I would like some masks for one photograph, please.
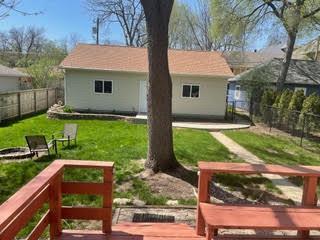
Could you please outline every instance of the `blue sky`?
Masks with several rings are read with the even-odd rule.
[[[23,16],[17,13],[11,12],[11,15],[0,22],[0,31],[4,31],[14,27],[32,26],[41,27],[46,30],[46,36],[50,39],[59,41],[73,34],[77,34],[81,38],[81,42],[88,42],[86,43],[94,42],[91,32],[93,24],[93,20],[85,8],[85,0],[22,0],[19,9],[29,12],[43,12],[42,14],[35,16]],[[106,30],[102,31],[103,37],[114,43],[124,42],[121,29],[115,23]],[[193,0],[183,0],[181,1],[186,2],[192,5]],[[261,48],[261,43],[257,43],[257,48]]]
[[[11,12],[11,15],[0,22],[0,31],[8,30],[12,27],[32,26],[43,27],[46,31],[46,36],[53,40],[60,40],[66,37],[72,33],[77,33],[82,39],[82,41],[89,42],[93,42],[91,31],[93,23],[92,17],[88,13],[85,8],[85,0],[23,0],[19,6],[19,9],[30,12],[44,12],[40,15],[34,16],[23,16],[17,13]],[[109,28],[108,33],[110,41],[119,41],[122,39],[121,32],[117,27],[114,26]]]

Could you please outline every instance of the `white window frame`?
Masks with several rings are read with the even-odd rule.
[[[113,80],[97,79],[96,78],[93,82],[93,91],[94,93],[99,95],[102,94],[113,95],[114,89]],[[103,82],[102,87],[103,92],[96,92],[95,89],[95,85],[96,81],[101,81]],[[105,93],[104,90],[104,86],[105,82],[111,82],[112,87],[111,89],[111,93]]]
[[[201,91],[201,85],[199,84],[188,83],[184,83],[182,84],[181,93],[181,97],[185,99],[200,99],[201,93],[200,95]],[[183,94],[183,90],[184,86],[190,86],[190,96],[188,97],[184,97]],[[197,97],[192,97],[192,87],[195,86],[199,87],[199,96]]]
[[[234,97],[237,101],[238,100],[241,98],[241,86],[240,85],[236,85],[235,88]]]
[[[304,92],[305,97],[307,93],[307,88],[305,87],[295,87],[294,90],[295,92],[301,90],[305,91]]]

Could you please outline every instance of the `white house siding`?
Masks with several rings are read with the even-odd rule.
[[[140,80],[145,80],[146,76],[135,74],[131,74],[108,72],[96,71],[74,70],[66,70],[65,82],[66,86],[66,104],[78,110],[101,111],[106,111],[110,112],[114,111],[121,112],[137,112],[139,108],[139,88]],[[94,80],[113,80],[113,94],[96,94],[94,91]]]
[[[110,112],[114,111],[119,112],[139,112],[140,81],[147,80],[147,74],[123,73],[96,71],[74,70],[66,70],[65,80],[66,78],[66,104],[76,109],[80,110],[103,111]],[[196,116],[207,116],[221,118],[225,116],[226,100],[227,82],[226,78],[221,78],[173,76],[173,115]],[[94,94],[94,80],[113,80],[113,95],[103,94]],[[200,85],[200,98],[182,98],[182,87],[185,83]]]
[[[19,90],[19,78],[17,77],[12,77],[0,76],[0,92],[13,91]]]
[[[226,108],[227,78],[201,77],[190,77],[182,76],[184,77],[174,76],[173,79],[173,110],[174,114],[179,115],[190,115],[205,116],[209,116],[215,118],[219,118],[224,117]],[[182,88],[183,84],[191,84],[200,85],[200,98],[182,98]]]

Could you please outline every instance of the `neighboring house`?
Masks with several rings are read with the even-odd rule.
[[[271,87],[275,88],[278,77],[280,72],[281,66],[283,59],[276,58],[264,64],[260,65],[233,78],[229,80],[228,101],[247,101],[246,94],[241,85],[241,81],[251,80],[262,81],[266,81],[266,84],[270,84]],[[315,92],[320,95],[320,63],[316,61],[305,60],[301,60],[293,59],[291,62],[286,80],[285,87],[294,91],[302,89],[307,96]]]
[[[119,46],[101,45],[92,45],[80,44],[72,51],[60,65],[65,71],[65,104],[79,111],[107,112],[122,113],[143,113],[147,112],[147,89],[148,67],[148,56],[146,48],[139,48]],[[220,53],[216,52],[169,50],[169,64],[173,85],[172,107],[174,116],[206,117],[207,118],[223,118],[225,114],[226,104],[226,93],[228,80],[233,75],[227,63]]]
[[[0,92],[15,91],[19,90],[20,88],[20,81],[23,77],[24,78],[28,77],[28,75],[18,70],[9,68],[5,66],[1,65],[0,66]]]
[[[315,60],[319,61],[320,59],[320,37],[318,37],[318,38],[310,42],[295,49],[295,50],[293,53],[293,58],[297,59],[308,60]]]
[[[236,75],[240,74],[270,60],[274,58],[279,58],[284,57],[285,49],[283,45],[272,45],[259,51],[255,51],[251,52],[247,51],[227,51],[223,53],[223,55],[228,63],[233,73]]]

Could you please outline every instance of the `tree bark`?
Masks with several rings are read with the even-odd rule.
[[[293,31],[288,33],[287,48],[286,52],[285,57],[282,64],[280,74],[277,83],[277,91],[279,92],[283,90],[284,88],[287,75],[290,65],[294,49],[297,33],[296,31]]]
[[[168,27],[174,0],[141,0],[141,2],[145,12],[147,28],[148,38],[149,75],[148,88],[148,132],[149,138],[148,155],[145,167],[153,170],[154,172],[171,170],[180,166],[175,157],[173,146],[172,119],[172,80],[169,72],[168,55]]]

